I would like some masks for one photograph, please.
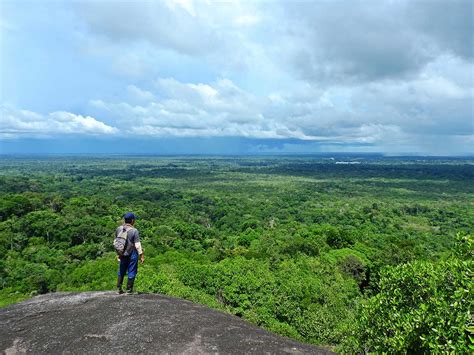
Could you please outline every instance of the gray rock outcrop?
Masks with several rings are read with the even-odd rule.
[[[117,295],[112,292],[86,292],[82,293],[55,293],[38,296],[26,301],[0,309],[0,352],[8,354],[13,353],[141,353],[186,354],[331,354],[329,350],[302,343],[276,335],[250,324],[237,317],[187,301],[157,294]]]

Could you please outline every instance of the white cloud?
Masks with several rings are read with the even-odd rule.
[[[23,136],[36,137],[67,134],[76,135],[104,135],[114,134],[118,132],[117,128],[105,124],[92,117],[88,116],[77,115],[69,112],[59,111],[44,115],[30,111],[17,109],[8,105],[0,105],[1,123],[0,136],[3,138],[15,138]]]
[[[245,14],[247,15],[241,15],[234,18],[234,21],[237,25],[242,26],[251,26],[255,25],[260,22],[260,18],[258,16],[249,14]]]
[[[191,0],[170,0],[166,1],[166,3],[170,8],[174,10],[177,6],[182,8],[183,9],[192,16],[196,16],[196,12],[194,6],[194,2]]]
[[[134,85],[128,85],[127,87],[127,91],[129,94],[131,101],[135,100],[139,102],[149,102],[155,100],[156,100],[156,98],[151,92],[144,90],[141,89]]]
[[[280,94],[274,94],[269,97],[259,97],[243,90],[226,78],[209,84],[198,84],[182,83],[174,79],[159,79],[156,88],[161,92],[158,100],[141,105],[131,105],[127,103],[106,103],[100,100],[90,101],[95,108],[104,110],[121,121],[124,125],[132,127],[135,134],[160,137],[167,136],[194,137],[205,136],[238,136],[256,138],[292,138],[305,140],[362,143],[375,143],[399,132],[400,128],[392,124],[374,124],[363,122],[348,122],[345,114],[336,110],[333,106],[328,104],[331,99],[316,90],[312,90],[304,84],[308,91],[300,91],[301,96]],[[320,95],[320,100],[309,101],[310,95]]]
[[[219,31],[207,22],[206,16],[196,16],[196,11],[192,1],[163,1],[155,2],[151,1],[131,2],[81,2],[76,4],[76,8],[81,17],[92,31],[97,34],[108,38],[113,41],[132,42],[146,41],[159,48],[171,49],[184,54],[201,54],[215,49],[219,40]]]

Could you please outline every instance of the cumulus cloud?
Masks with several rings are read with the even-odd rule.
[[[128,85],[127,87],[127,91],[129,95],[130,100],[133,101],[144,102],[148,102],[152,101],[156,99],[154,95],[150,92],[146,90],[141,89],[134,85]]]
[[[116,128],[105,124],[92,117],[88,116],[77,115],[69,112],[59,111],[44,115],[30,111],[17,109],[9,105],[0,105],[1,124],[0,135],[3,138],[17,138],[23,136],[35,136],[40,137],[63,134],[78,135],[84,134],[89,135],[103,135],[113,134],[117,132]]]
[[[265,97],[252,94],[240,88],[228,79],[221,79],[209,84],[182,83],[174,79],[161,79],[156,82],[156,89],[159,94],[159,99],[142,105],[131,105],[125,102],[115,103],[107,103],[97,100],[91,101],[91,105],[119,118],[123,124],[131,127],[132,132],[139,135],[195,137],[204,136],[238,136],[256,138],[294,138],[304,140],[371,144],[400,132],[401,128],[391,123],[384,122],[376,123],[367,122],[362,119],[348,119],[349,113],[341,111],[328,103],[329,98],[316,91],[321,96],[320,100],[311,100],[307,91],[301,92],[301,96],[295,95],[286,96],[275,94]]]
[[[93,107],[107,111],[126,125],[129,120],[134,123],[132,128],[137,134],[163,136],[169,135],[184,136],[238,136],[267,137],[285,137],[285,135],[278,134],[276,130],[285,128],[270,122],[263,122],[262,106],[257,97],[241,89],[228,79],[220,79],[214,82],[206,84],[183,83],[170,78],[156,80],[155,87],[160,99],[139,105],[131,105],[127,102],[113,103],[106,103],[100,100],[90,101]]]

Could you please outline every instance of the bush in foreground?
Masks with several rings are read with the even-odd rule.
[[[472,298],[473,286],[472,280],[474,263],[472,257],[472,236],[458,238],[457,252],[450,258],[436,263],[418,261],[383,270],[379,284],[380,292],[364,304],[357,324],[350,338],[343,349],[348,352],[428,353],[468,353],[474,350],[473,318],[472,311],[474,303]]]

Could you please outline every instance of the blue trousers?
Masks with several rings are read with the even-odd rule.
[[[134,250],[131,255],[127,256],[122,256],[120,259],[120,264],[119,269],[118,276],[125,276],[128,272],[128,278],[131,279],[135,278],[136,275],[138,270],[138,254],[136,250]]]

